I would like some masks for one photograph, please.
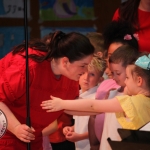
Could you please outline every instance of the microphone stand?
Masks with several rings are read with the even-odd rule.
[[[27,114],[26,119],[26,124],[30,127],[31,127],[30,114],[30,108],[29,93],[29,74],[28,59],[28,25],[27,10],[27,0],[24,0],[24,25],[25,37],[25,41],[26,57],[26,116]],[[27,143],[27,150],[30,150],[30,143]]]

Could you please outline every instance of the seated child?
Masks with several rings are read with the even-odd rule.
[[[102,59],[95,55],[94,55],[92,60],[90,64],[88,66],[88,71],[86,72],[80,77],[79,82],[81,90],[80,91],[80,98],[84,99],[86,98],[90,98],[94,99],[95,97],[95,93],[97,89],[98,85],[102,80],[103,82],[103,78],[102,76],[106,67],[106,61]],[[71,127],[68,127],[68,126],[63,129],[63,131],[65,135],[67,140],[74,142],[77,150],[89,150],[90,148],[90,146],[88,138],[88,124],[89,116],[76,116],[72,117],[75,119],[75,125]]]

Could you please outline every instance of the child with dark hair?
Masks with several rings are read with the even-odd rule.
[[[112,43],[125,45],[129,45],[138,50],[139,49],[138,44],[138,39],[136,35],[137,34],[134,34],[132,26],[127,22],[126,21],[122,22],[124,21],[113,21],[109,24],[108,24],[104,30],[103,34],[104,40],[104,44],[106,49],[108,50],[110,46]],[[109,57],[109,54],[108,55]]]
[[[125,70],[128,64],[135,59],[137,54],[136,50],[132,47],[128,45],[123,45],[115,50],[113,54],[111,55],[109,59],[110,69],[112,74],[113,82],[109,80],[107,80],[103,81],[99,87],[101,89],[99,89],[101,93],[99,93],[99,97],[96,98],[98,99],[105,99],[114,97],[117,94],[122,94],[125,86],[124,80],[125,82],[126,73],[125,75]],[[110,128],[110,127],[114,128],[117,126],[113,124],[113,120],[116,122],[113,118],[113,114],[101,113],[101,114],[96,115],[95,120],[94,126],[95,130],[96,138],[97,136],[98,142],[94,137],[95,136],[91,135],[91,139],[93,138],[93,143],[96,143],[92,145],[91,150],[98,150],[100,145],[101,148],[102,146],[102,150],[106,148],[106,150],[107,150],[108,147],[109,149],[107,141],[108,135],[110,136],[110,131],[113,133],[115,133],[113,136],[117,135],[118,136],[113,128],[112,132]],[[109,116],[110,121],[109,123],[106,121]],[[92,125],[90,125],[89,130],[91,130]],[[105,119],[104,120],[102,115],[105,115]],[[113,89],[113,91],[110,90]],[[98,143],[99,140],[99,145]]]
[[[113,88],[116,88],[121,87],[112,79],[112,73],[109,66],[109,58],[117,48],[121,47],[123,45],[129,45],[134,48],[136,54],[137,53],[138,55],[138,42],[136,38],[135,38],[133,34],[132,27],[126,22],[122,22],[112,21],[105,29],[103,33],[104,41],[104,43],[106,50],[105,56],[107,61],[107,69],[106,67],[105,73],[109,79],[103,81],[98,88],[96,94],[96,99],[105,99],[107,96],[108,91]],[[99,114],[95,116],[91,116],[89,120],[89,127],[90,131],[92,131],[91,128],[94,128],[95,131],[91,132],[89,132],[89,135],[91,135],[90,140],[91,138],[91,146],[96,147],[92,149],[94,150],[98,147],[101,140],[101,136],[103,128],[104,112],[103,114]],[[125,39],[125,35],[131,35],[130,39]]]
[[[129,45],[136,49],[138,54],[139,49],[138,44],[138,40],[132,29],[132,28],[129,23],[125,22],[117,21],[112,21],[105,29],[103,33],[104,41],[104,43],[106,50],[105,56],[107,60],[108,60],[112,53],[119,47],[123,45]],[[108,62],[108,66],[105,72],[108,76],[108,78],[111,78],[111,73],[109,69],[109,64]]]
[[[120,87],[121,88],[117,88],[114,90],[110,90],[109,93],[108,99],[112,98],[118,95],[124,95],[125,82],[124,82],[126,78],[126,68],[131,62],[135,61],[137,57],[137,53],[135,49],[132,47],[128,45],[124,45],[120,47],[110,56],[109,61],[110,65],[110,69],[112,73],[113,78]],[[121,127],[116,118],[115,113],[105,113],[105,116],[103,130],[102,134],[99,134],[100,138],[101,136],[100,145],[100,150],[111,150],[111,149],[107,141],[107,139],[108,137],[114,140],[121,140],[121,139],[117,131],[117,128],[121,128]]]

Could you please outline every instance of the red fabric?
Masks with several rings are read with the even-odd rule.
[[[64,111],[60,111],[51,113],[47,113],[42,109],[40,105],[42,101],[50,99],[50,95],[56,96],[65,99],[75,99],[78,95],[78,82],[69,79],[63,76],[58,80],[57,80],[52,72],[49,61],[45,61],[41,63],[37,63],[30,59],[29,60],[29,79],[30,91],[29,89],[30,97],[30,107],[31,123],[32,127],[36,130],[36,137],[35,141],[31,142],[31,150],[42,150],[42,137],[41,130],[45,127],[60,116]],[[18,55],[13,55],[10,53],[2,59],[0,61],[0,101],[3,101],[10,109],[14,114],[19,121],[24,124],[26,123],[26,91],[25,74],[26,76],[25,69],[25,60],[22,56]],[[0,149],[3,149],[7,144],[11,143],[8,149],[13,150],[19,149],[26,150],[26,145],[9,132],[7,132],[0,141]],[[35,52],[31,49],[29,49],[29,53]]]
[[[150,12],[146,12],[139,9],[138,10],[138,17],[139,21],[140,29],[137,33],[138,33],[139,39],[138,41],[139,45],[140,51],[145,51],[150,52]],[[118,20],[119,18],[119,16],[118,9],[117,9],[114,15],[112,20]]]
[[[112,20],[118,20],[119,18],[119,9],[117,9],[114,14]]]
[[[49,138],[51,143],[57,143],[65,141],[66,139],[63,133],[63,128],[66,126],[71,126],[72,124],[71,119],[72,121],[72,116],[68,115],[64,113],[58,118],[57,122],[58,120],[58,127],[57,131],[50,135]]]

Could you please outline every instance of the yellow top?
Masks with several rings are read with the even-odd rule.
[[[124,111],[124,113],[116,113],[116,116],[118,121],[122,127],[123,128],[127,129],[131,129],[135,130],[140,128],[150,121],[150,98],[145,96],[141,94],[133,96],[122,95],[124,96],[118,96],[116,97],[118,100],[121,106]]]

